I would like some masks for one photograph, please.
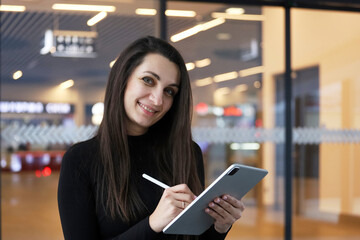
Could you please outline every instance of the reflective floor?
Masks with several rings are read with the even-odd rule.
[[[36,177],[34,172],[15,174],[3,172],[1,179],[2,183],[1,194],[1,232],[3,240],[17,240],[21,239],[34,240],[50,240],[63,239],[56,200],[58,177],[58,172],[53,173],[49,176],[45,177]],[[231,240],[245,239],[248,240],[257,240],[261,239],[272,240],[283,240],[283,213],[269,210],[263,210],[247,207],[243,215],[242,219],[235,224],[226,239]],[[351,221],[340,224],[321,221],[312,220],[308,218],[294,217],[293,231],[294,235],[293,239],[300,240],[337,240],[344,239],[351,240],[360,239],[360,225],[358,221]]]

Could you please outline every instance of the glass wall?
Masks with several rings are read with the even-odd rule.
[[[302,135],[295,136],[294,155],[295,168],[294,177],[294,214],[295,218],[294,231],[294,239],[301,239],[305,237],[318,237],[322,239],[356,239],[360,237],[360,231],[358,227],[360,222],[360,180],[359,176],[360,168],[360,147],[359,143],[360,117],[360,29],[357,23],[360,19],[359,13],[293,9],[291,13],[292,21],[292,39],[293,81],[294,93],[293,97],[294,123],[295,130],[301,130]]]
[[[202,9],[193,20],[188,18],[186,27],[179,28],[179,22],[185,20],[174,18],[168,18],[169,27],[168,32],[170,42],[182,52],[186,61],[191,79],[194,98],[194,109],[193,130],[194,138],[201,146],[204,154],[207,184],[211,183],[220,173],[233,163],[237,163],[268,169],[269,173],[264,180],[260,183],[243,198],[246,208],[242,218],[235,224],[229,234],[228,239],[283,239],[284,196],[283,187],[283,168],[276,155],[276,145],[282,144],[281,140],[283,129],[276,129],[275,122],[276,97],[275,86],[273,76],[284,72],[284,12],[283,8],[221,4],[199,3],[186,3],[189,9]],[[182,3],[169,1],[168,5],[169,9],[173,8]],[[186,34],[197,28],[202,30]],[[283,114],[283,108],[278,112]]]
[[[100,6],[95,11],[56,10],[54,5],[57,1],[18,1],[26,11],[1,11],[1,160],[1,231],[2,239],[10,240],[14,239],[63,239],[57,203],[57,186],[62,155],[71,144],[89,138],[95,131],[101,117],[101,106],[95,104],[103,101],[106,83],[111,63],[130,42],[144,35],[156,35],[158,22],[156,15],[138,15],[135,10],[139,8],[158,9],[158,1],[98,1],[95,5],[105,6],[106,18],[93,25],[87,22],[101,11]],[[1,1],[1,5],[15,5],[14,1]],[[84,4],[95,4],[91,1],[80,1]],[[63,86],[70,83],[74,86]]]

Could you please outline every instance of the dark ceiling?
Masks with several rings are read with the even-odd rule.
[[[50,3],[42,0],[28,0],[26,1],[16,1],[24,3],[29,2],[38,4],[36,8],[31,4],[28,11],[18,13],[14,12],[1,12],[1,83],[16,85],[36,84],[47,85],[57,85],[68,79],[73,79],[76,83],[75,87],[80,88],[92,86],[105,86],[110,69],[109,64],[130,42],[142,36],[149,35],[156,35],[156,28],[159,23],[154,16],[140,16],[133,14],[125,14],[127,8],[132,10],[136,7],[128,4],[121,4],[122,1],[135,2],[141,6],[144,1],[125,0],[115,1],[103,1],[109,5],[113,2],[117,2],[118,12],[111,14],[92,28],[85,24],[95,14],[91,12],[73,12],[55,11],[41,3]],[[251,39],[261,39],[261,26],[260,22],[234,21],[229,20],[224,24],[213,29],[173,44],[183,55],[186,62],[210,57],[213,62],[212,67],[205,70],[196,70],[189,72],[192,79],[205,77],[238,69],[258,66],[262,59],[258,58],[251,62],[245,62],[239,65],[239,61],[234,61],[234,57],[238,59],[241,53],[249,50]],[[82,58],[54,57],[49,54],[41,55],[40,50],[44,44],[44,35],[47,29],[58,30],[95,31],[99,34],[95,43],[97,58]],[[210,14],[214,11],[224,11],[227,6],[220,4],[185,4],[173,3],[176,5],[170,7],[184,10],[191,8],[199,14],[196,18],[167,18],[168,36],[177,33],[194,26],[201,21],[207,21],[211,19]],[[231,33],[233,38],[225,43],[215,39],[216,33]],[[261,14],[260,7],[253,7],[245,6],[246,13],[255,14]],[[24,73],[21,78],[15,81],[11,77],[16,70],[20,70]]]
[[[86,21],[91,18],[91,14],[56,14],[49,12],[34,12],[16,13],[4,12],[1,16],[1,79],[2,83],[11,83],[15,84],[12,75],[15,71],[21,69],[23,73],[23,77],[18,81],[22,84],[33,83],[47,84],[48,83],[59,83],[69,78],[86,80],[86,84],[104,84],[107,75],[109,71],[109,64],[127,44],[141,36],[150,35],[154,35],[155,20],[150,17],[126,16],[109,16],[98,24],[95,30],[99,33],[96,40],[97,58],[74,58],[54,57],[49,54],[45,55],[40,55],[40,50],[43,46],[45,30],[50,29],[54,29],[54,21],[58,22],[58,30],[65,30],[88,31],[93,30],[86,25]],[[183,27],[190,26],[194,20],[180,20],[180,23],[174,23],[174,29],[178,24]]]

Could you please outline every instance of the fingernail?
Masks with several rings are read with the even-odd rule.
[[[227,200],[227,196],[226,195],[222,197],[224,198],[222,199]]]
[[[214,200],[216,201],[214,202],[219,203],[220,201],[220,199],[218,198]]]
[[[211,207],[215,206],[214,205],[214,203],[212,202],[208,205]]]

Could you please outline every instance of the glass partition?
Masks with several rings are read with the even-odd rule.
[[[15,1],[24,5],[21,11],[1,11],[1,135],[1,234],[3,239],[32,239],[36,240],[63,239],[57,203],[57,186],[62,156],[70,144],[89,138],[96,130],[102,115],[101,104],[95,104],[103,101],[106,84],[111,65],[118,55],[130,42],[144,35],[156,35],[158,23],[157,15],[136,15],[136,8],[158,9],[158,0],[134,1],[81,1],[82,4],[96,5],[95,11],[59,10],[54,7],[55,1]],[[94,24],[88,24],[89,20],[100,13],[104,10],[105,18]],[[14,1],[1,1],[1,5],[15,5]]]
[[[294,239],[303,239],[309,237],[320,239],[356,239],[360,237],[360,231],[358,227],[360,222],[360,181],[359,177],[360,165],[360,147],[359,143],[360,123],[360,58],[359,54],[360,30],[356,23],[360,21],[360,13],[292,9],[292,46],[293,90],[294,130],[299,132],[294,137],[294,188],[293,192],[294,204]]]
[[[173,17],[168,18],[168,29],[169,41],[183,53],[191,79],[194,98],[193,136],[202,149],[204,155],[207,185],[211,183],[216,177],[232,163],[240,163],[245,165],[266,168],[269,172],[268,176],[243,198],[246,208],[242,218],[232,228],[227,239],[283,239],[284,196],[283,187],[283,161],[276,153],[276,147],[283,144],[283,130],[275,124],[274,112],[276,108],[276,83],[273,76],[284,72],[284,9],[278,8],[206,3],[186,3],[186,9],[198,9],[195,17],[187,19],[180,19]],[[167,3],[169,9],[176,8],[181,2],[171,2]],[[186,26],[179,27],[180,22],[186,22]],[[279,110],[283,115],[283,109]]]

